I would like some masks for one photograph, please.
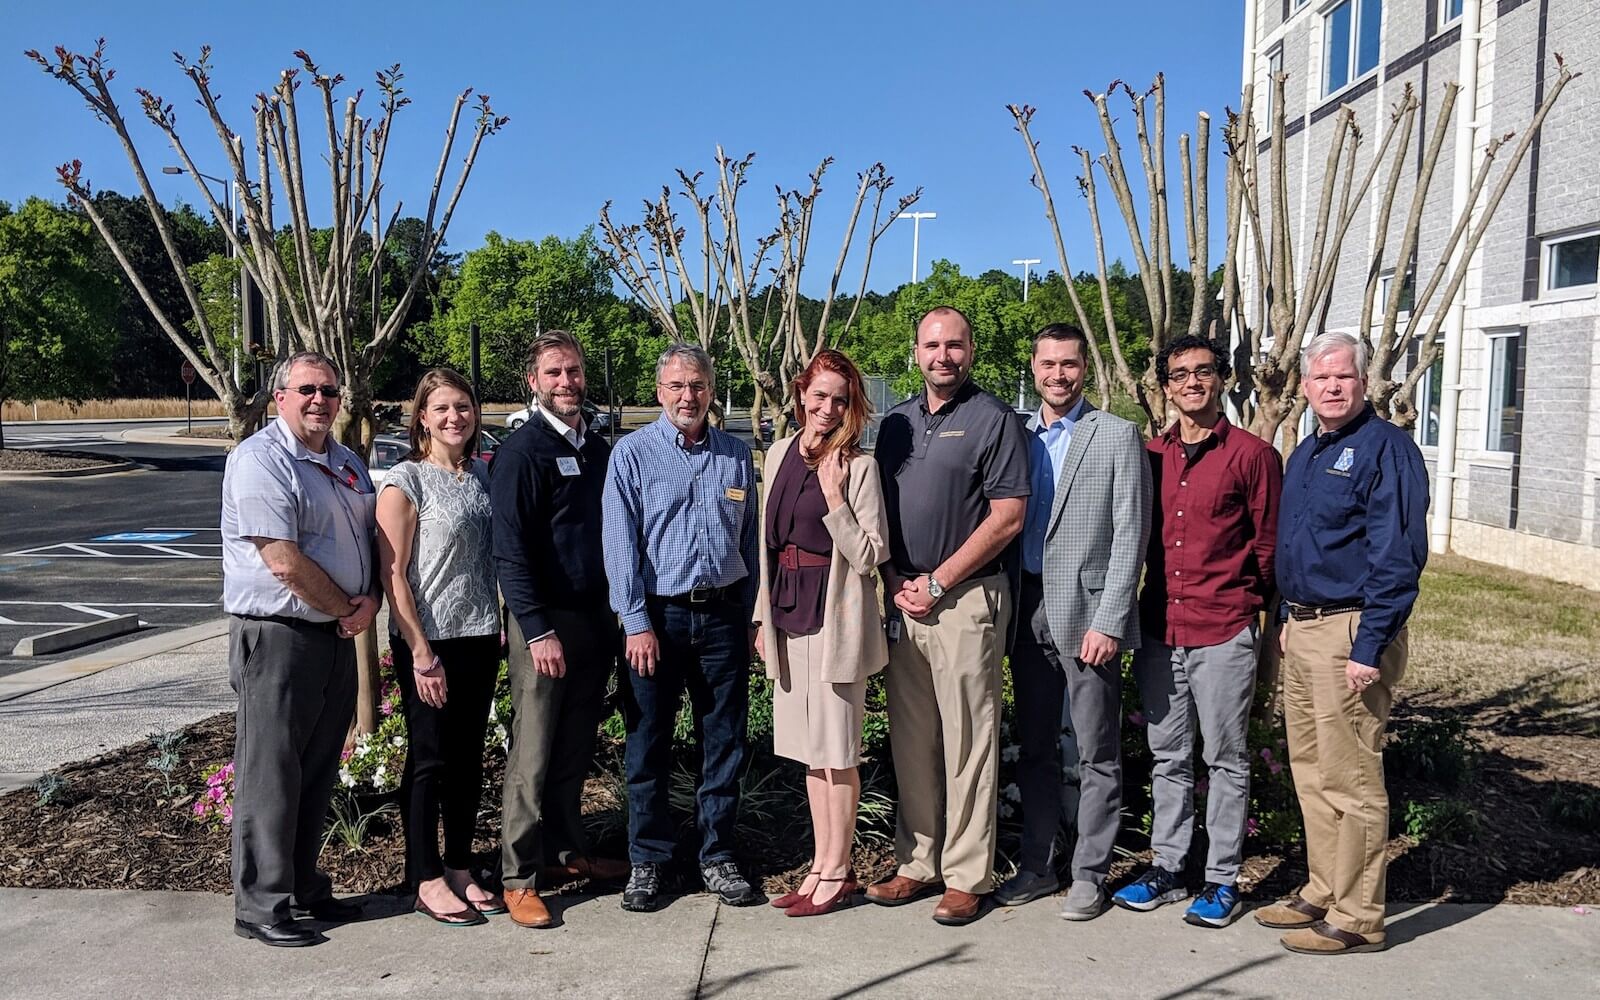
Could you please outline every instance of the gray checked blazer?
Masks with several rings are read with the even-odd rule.
[[[1051,637],[1064,660],[1076,655],[1089,628],[1118,639],[1122,650],[1138,649],[1141,639],[1137,595],[1151,522],[1152,482],[1144,444],[1134,424],[1088,405],[1073,429],[1047,527],[1043,558],[1044,602]]]

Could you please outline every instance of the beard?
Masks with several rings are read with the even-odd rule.
[[[567,418],[579,414],[584,395],[580,392],[570,395],[558,397],[552,392],[540,392],[538,395],[540,406],[557,416]]]

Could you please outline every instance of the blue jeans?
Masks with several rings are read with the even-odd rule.
[[[647,602],[652,626],[661,649],[654,676],[642,677],[626,665],[623,709],[627,732],[625,759],[629,806],[629,852],[631,863],[669,862],[677,839],[669,807],[674,723],[685,688],[689,693],[696,736],[702,754],[696,794],[696,820],[701,840],[699,854],[701,865],[732,859],[740,774],[745,759],[750,661],[749,611],[740,604],[722,599],[695,605],[650,597]]]

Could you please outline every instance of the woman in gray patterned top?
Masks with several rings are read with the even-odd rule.
[[[470,875],[471,848],[482,784],[483,746],[499,658],[500,622],[491,548],[491,513],[486,464],[475,458],[479,437],[479,406],[469,384],[452,369],[433,369],[423,376],[414,398],[410,426],[411,453],[388,473],[377,501],[380,573],[390,606],[391,639],[396,677],[402,692],[410,743],[401,787],[408,879],[417,891],[416,910],[445,924],[484,924],[485,914],[504,912],[503,899],[479,886]],[[442,817],[445,850],[441,858],[437,834]]]

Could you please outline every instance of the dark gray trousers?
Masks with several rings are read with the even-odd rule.
[[[290,918],[291,900],[304,907],[331,896],[331,881],[317,866],[328,808],[357,694],[354,642],[337,636],[334,622],[324,625],[287,619],[248,619],[235,616],[230,621],[229,680],[237,696],[234,804],[232,822],[232,877],[237,919],[270,925]]]
[[[620,644],[619,631],[609,608],[588,612],[547,609],[547,615],[563,647],[567,675],[559,679],[535,672],[525,639],[514,616],[508,616],[508,674],[514,715],[502,794],[502,882],[507,889],[536,887],[541,866],[558,863],[564,853],[588,854],[581,813],[582,788],[588,772]]]
[[[1121,782],[1120,729],[1121,704],[1120,655],[1099,667],[1092,667],[1057,648],[1049,630],[1040,578],[1024,573],[1020,590],[1018,635],[1011,658],[1015,709],[1019,740],[1018,784],[1022,799],[1023,823],[1020,867],[1043,875],[1052,872],[1055,839],[1062,822],[1062,703],[1066,698],[1079,753],[1080,792],[1077,813],[1077,838],[1072,859],[1072,879],[1102,884],[1107,876],[1120,823]]]

